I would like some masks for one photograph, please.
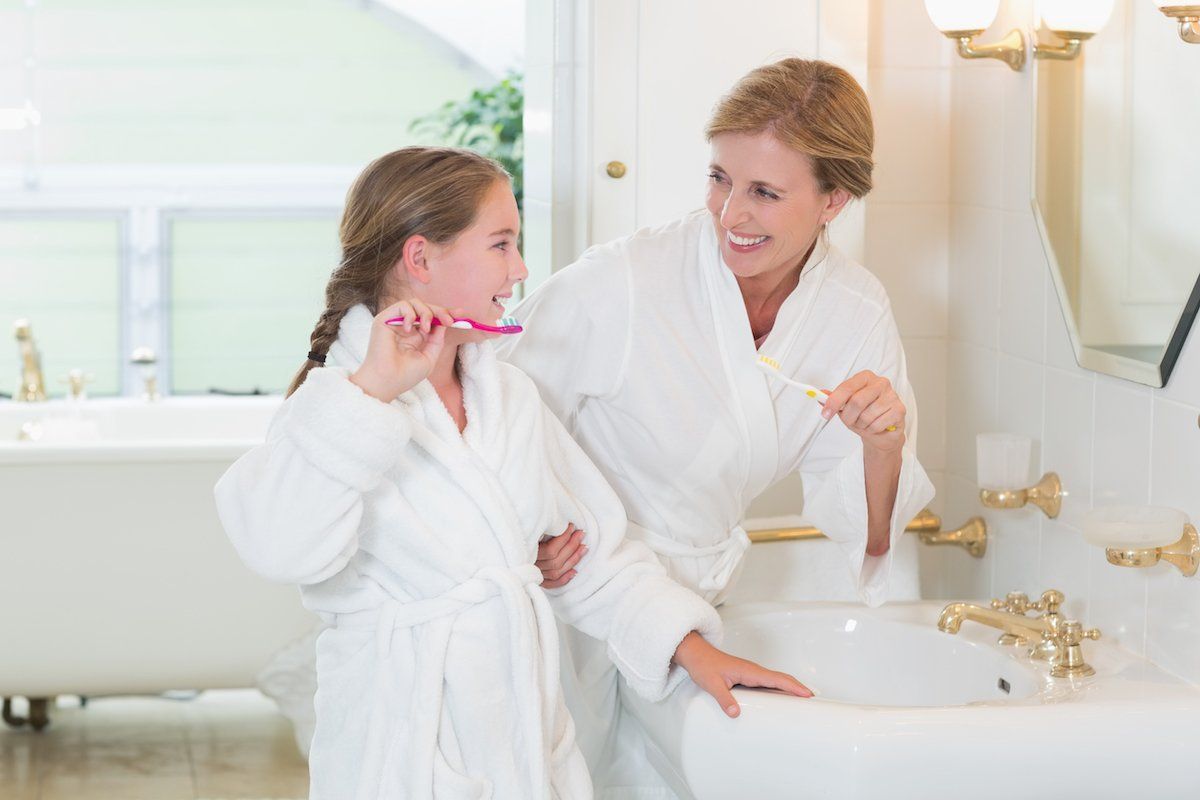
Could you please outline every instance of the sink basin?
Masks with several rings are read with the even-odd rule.
[[[738,719],[725,718],[710,697],[688,682],[663,703],[651,704],[623,691],[623,703],[648,731],[648,759],[682,798],[919,798],[942,797],[1005,798],[1034,796],[1193,798],[1197,790],[1192,781],[1173,769],[1103,770],[1098,763],[1167,764],[1174,757],[1188,759],[1200,702],[1200,690],[1106,641],[1085,643],[1084,654],[1097,673],[1089,678],[1051,679],[1048,664],[1028,660],[1023,649],[996,645],[998,631],[966,622],[956,637],[936,630],[943,602],[915,602],[870,609],[856,604],[755,603],[721,609],[726,625],[725,650],[793,674],[813,689],[817,697],[805,700],[763,690],[733,689],[743,711]]]

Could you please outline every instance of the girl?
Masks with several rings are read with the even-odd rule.
[[[241,557],[254,570],[271,579],[301,584],[304,603],[332,625],[317,640],[317,725],[310,756],[311,798],[587,798],[593,790],[560,691],[556,617],[601,641],[634,690],[651,699],[664,698],[687,673],[734,717],[733,683],[776,688],[804,697],[811,693],[794,679],[716,650],[720,622],[711,605],[671,581],[648,548],[625,539],[626,517],[617,496],[547,408],[524,373],[497,361],[487,334],[448,328],[452,315],[492,323],[526,271],[516,245],[520,220],[506,173],[496,163],[464,150],[407,147],[370,164],[350,190],[341,229],[343,257],[327,288],[327,306],[312,336],[309,356],[263,443],[235,463],[215,487],[220,516]],[[540,538],[583,530],[586,569],[564,587],[544,591],[536,557]]]

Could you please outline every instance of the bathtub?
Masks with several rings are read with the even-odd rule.
[[[297,588],[267,583],[242,566],[216,518],[212,485],[233,460],[260,441],[281,398],[168,398],[154,404],[125,398],[28,404],[0,401],[0,503],[5,517],[0,528],[0,696],[48,697],[59,694],[97,695],[254,686],[256,674],[282,646],[312,630],[317,618],[301,607]],[[38,441],[17,441],[22,427],[30,422]]]

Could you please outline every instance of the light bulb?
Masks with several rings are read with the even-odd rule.
[[[1040,6],[1042,19],[1045,27],[1053,31],[1095,34],[1101,30],[1111,15],[1114,5],[1114,0],[1041,0]]]
[[[999,10],[1000,0],[924,0],[928,15],[936,27],[943,32],[979,31],[988,28],[994,20]]]

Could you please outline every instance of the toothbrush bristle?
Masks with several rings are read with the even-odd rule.
[[[776,370],[780,370],[781,366],[778,361],[770,357],[763,355],[759,355],[759,362]]]

